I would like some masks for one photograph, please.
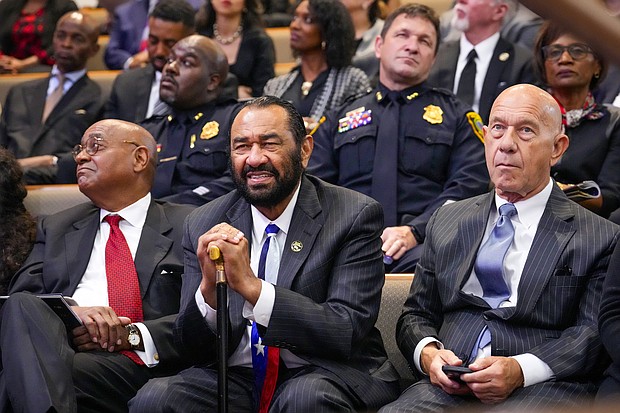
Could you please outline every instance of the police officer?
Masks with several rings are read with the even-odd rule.
[[[156,198],[163,198],[172,202],[201,205],[233,190],[233,184],[228,167],[227,145],[229,124],[237,105],[235,101],[222,98],[221,87],[228,73],[228,65],[226,57],[221,48],[209,38],[198,35],[192,35],[181,40],[173,46],[169,59],[164,67],[160,88],[160,99],[168,104],[172,109],[172,114],[166,117],[146,120],[142,125],[151,132],[158,142],[158,162],[152,194]]]
[[[382,203],[385,214],[385,229],[382,234],[384,258],[387,272],[413,272],[415,263],[421,254],[421,248],[415,248],[424,241],[426,224],[434,211],[442,204],[480,194],[488,189],[488,174],[485,167],[481,118],[447,90],[432,88],[425,83],[435,59],[438,46],[438,20],[434,11],[426,6],[409,4],[394,11],[386,20],[381,35],[376,39],[375,50],[380,62],[379,86],[372,93],[351,102],[330,116],[315,133],[315,145],[308,171],[330,182],[356,190],[371,196]]]

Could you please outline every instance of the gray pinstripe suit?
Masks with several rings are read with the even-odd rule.
[[[556,382],[519,389],[508,400],[515,401],[522,392],[535,399],[553,391],[555,399],[586,390],[588,386],[564,386],[563,383],[590,382],[597,380],[601,371],[602,349],[597,330],[597,318],[602,286],[610,257],[617,240],[619,228],[572,202],[555,185],[543,214],[520,280],[517,307],[492,309],[480,298],[464,294],[461,290],[471,272],[486,226],[490,210],[494,204],[493,193],[462,201],[440,208],[429,223],[425,252],[417,268],[411,291],[397,326],[397,339],[399,347],[412,367],[415,346],[423,337],[434,336],[463,360],[467,360],[482,327],[486,324],[492,333],[492,355],[508,356],[530,352],[549,365],[556,377]],[[419,395],[411,396],[403,404],[412,406],[412,411],[420,411],[413,404]]]
[[[397,373],[387,358],[379,332],[374,326],[378,315],[381,291],[384,281],[380,236],[382,228],[381,206],[370,198],[356,192],[328,184],[316,178],[304,175],[280,265],[274,306],[268,328],[263,336],[263,343],[290,350],[313,365],[323,368],[343,381],[361,402],[360,408],[376,408],[396,398],[398,394]],[[185,252],[185,273],[183,282],[181,309],[175,328],[175,336],[198,364],[213,364],[216,357],[216,337],[200,314],[195,301],[195,295],[202,276],[195,252],[199,236],[220,222],[227,222],[250,237],[252,233],[251,207],[246,201],[235,191],[198,209],[186,221],[184,244]],[[230,319],[229,350],[232,355],[246,330],[247,322],[242,316],[243,298],[233,291],[229,291],[229,307]],[[189,411],[193,405],[177,399],[173,405],[181,411]],[[294,252],[290,246],[293,241],[300,241],[303,245],[302,251]],[[133,404],[142,411],[140,394]],[[303,411],[319,411],[311,406],[303,406]]]

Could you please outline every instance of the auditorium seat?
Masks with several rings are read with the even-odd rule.
[[[401,0],[401,4],[416,3],[423,4],[428,6],[434,9],[438,15],[441,15],[442,13],[451,9],[454,2],[453,0]]]
[[[28,194],[24,200],[24,204],[26,208],[34,217],[38,217],[53,214],[84,202],[89,202],[89,199],[79,191],[78,185],[29,185],[27,188]]]
[[[396,323],[402,311],[403,305],[408,295],[413,278],[413,274],[386,274],[385,279],[385,283],[382,292],[381,305],[378,318],[376,325],[380,332],[389,358],[396,368],[401,377],[401,385],[402,389],[414,382],[414,376],[410,369],[406,360],[401,353],[397,345],[395,336],[396,332]]]
[[[107,70],[107,67],[104,62],[104,56],[105,50],[109,42],[110,37],[107,35],[100,35],[98,39],[99,50],[94,56],[88,59],[86,67],[88,71],[103,70]]]
[[[275,28],[265,28],[266,32],[271,38],[274,44],[276,57],[276,63],[290,63],[295,61],[290,46],[290,31],[288,27],[279,27]]]

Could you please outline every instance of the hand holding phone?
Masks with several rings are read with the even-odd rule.
[[[442,371],[451,379],[456,381],[460,381],[460,375],[462,374],[471,373],[473,372],[470,368],[463,366],[442,365]]]

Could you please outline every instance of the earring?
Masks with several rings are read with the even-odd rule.
[[[322,50],[325,50],[326,48],[326,43],[327,42],[323,41],[322,40],[321,45]]]
[[[600,73],[596,73],[595,75],[594,73],[594,78],[598,79],[600,77]]]

